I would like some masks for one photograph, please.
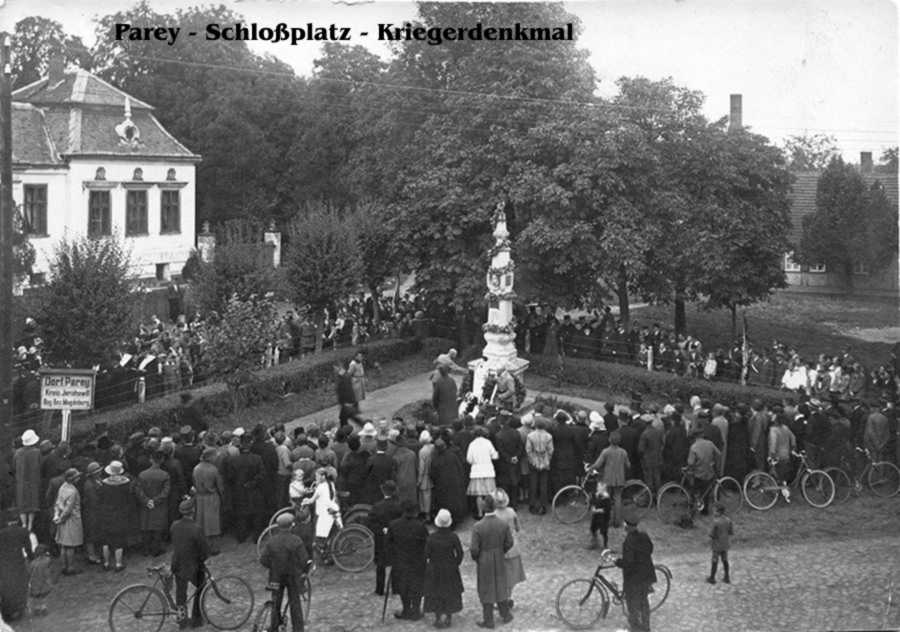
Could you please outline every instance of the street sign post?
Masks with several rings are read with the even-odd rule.
[[[63,369],[43,368],[39,371],[41,379],[40,408],[46,410],[60,410],[62,414],[61,440],[68,441],[71,433],[71,410],[93,410],[96,378],[96,372],[92,369]]]

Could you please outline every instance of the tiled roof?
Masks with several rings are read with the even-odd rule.
[[[12,136],[13,140],[12,159],[14,164],[25,165],[51,165],[60,163],[59,156],[47,131],[43,112],[39,109],[28,104],[18,103],[13,103],[11,112],[12,116]],[[16,142],[18,139],[25,139],[24,142]]]
[[[802,234],[802,223],[803,217],[816,212],[816,197],[818,180],[822,172],[818,171],[793,172],[795,179],[790,196],[791,202],[790,210],[791,228],[789,239],[795,246],[799,244]],[[888,173],[874,171],[861,174],[867,187],[871,187],[875,182],[879,182],[883,185],[887,197],[896,204],[898,200],[898,177],[896,173]]]
[[[81,69],[75,69],[64,73],[61,79],[51,82],[48,76],[12,92],[14,101],[25,101],[38,105],[80,104],[124,107],[125,98],[130,97],[131,108],[153,110],[152,106],[129,95],[101,79]]]
[[[152,113],[152,107],[83,70],[77,69],[63,73],[62,79],[52,82],[46,77],[14,92],[13,96],[21,121],[13,131],[14,162],[35,162],[27,157],[51,155],[59,162],[59,156],[106,155],[177,158],[192,160],[200,159],[166,131]],[[132,119],[140,133],[138,142],[134,144],[123,142],[114,128],[124,122],[126,99],[130,104]]]

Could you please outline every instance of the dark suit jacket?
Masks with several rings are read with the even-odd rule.
[[[630,586],[648,585],[656,582],[656,575],[652,559],[653,543],[645,532],[634,529],[628,533],[623,543],[622,558],[617,561],[617,566],[622,567],[623,577],[623,586],[627,591]]]
[[[184,580],[193,581],[199,569],[209,555],[209,546],[201,527],[191,518],[181,518],[173,523],[170,529],[171,539],[173,549],[171,567],[174,575]]]
[[[306,546],[301,538],[288,531],[279,531],[268,540],[263,549],[261,556],[261,564],[269,569],[269,582],[286,584],[297,580],[305,570],[309,556]]]
[[[375,537],[375,560],[377,565],[384,566],[390,564],[387,549],[387,530],[391,523],[404,515],[399,500],[395,497],[382,499],[374,504],[368,518],[368,526]]]
[[[416,518],[402,517],[391,522],[388,529],[388,538],[389,558],[395,574],[404,574],[409,578],[415,578],[420,585],[424,580],[426,562],[425,555],[425,547],[428,536],[428,531],[422,521]]]

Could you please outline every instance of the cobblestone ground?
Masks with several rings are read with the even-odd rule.
[[[674,632],[872,630],[900,627],[900,499],[863,498],[822,511],[795,505],[778,507],[767,513],[742,512],[735,516],[736,534],[732,551],[732,585],[704,583],[709,563],[704,522],[692,531],[663,526],[650,516],[643,525],[655,542],[655,560],[673,571],[672,591],[667,601],[652,617],[653,629]],[[515,621],[497,628],[513,631],[566,629],[555,613],[555,594],[568,579],[590,576],[597,562],[597,552],[585,550],[587,524],[561,525],[550,516],[536,517],[523,511],[521,540],[528,581],[515,587]],[[307,629],[316,632],[430,629],[430,617],[421,623],[396,622],[390,614],[400,605],[394,600],[389,606],[387,622],[380,623],[382,600],[372,594],[374,579],[372,570],[356,575],[330,568],[319,570],[313,577],[312,613]],[[103,573],[93,568],[76,577],[62,577],[52,598],[49,616],[17,622],[14,629],[23,632],[106,631],[106,606],[121,586],[146,580],[145,568],[155,561],[133,554],[124,573]],[[222,553],[209,564],[216,575],[239,574],[257,588],[257,608],[266,595],[264,570],[256,564],[254,547],[225,540]],[[454,629],[472,630],[481,614],[475,591],[474,563],[467,559],[463,566],[464,611],[454,617]],[[625,618],[620,607],[612,607],[608,620],[596,629],[625,628]],[[610,531],[610,548],[619,549],[624,534],[619,530]],[[470,525],[459,531],[465,547],[468,543]],[[891,586],[894,592],[894,608],[887,609]],[[608,576],[620,583],[619,571],[613,569]],[[174,621],[168,621],[162,630],[176,630]]]

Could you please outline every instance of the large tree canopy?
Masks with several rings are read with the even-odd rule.
[[[46,75],[52,58],[59,57],[64,64],[73,63],[89,71],[92,66],[91,53],[79,37],[66,34],[61,23],[42,17],[32,16],[23,19],[16,23],[12,41],[13,57],[12,61],[13,89],[17,89],[34,82]]]

